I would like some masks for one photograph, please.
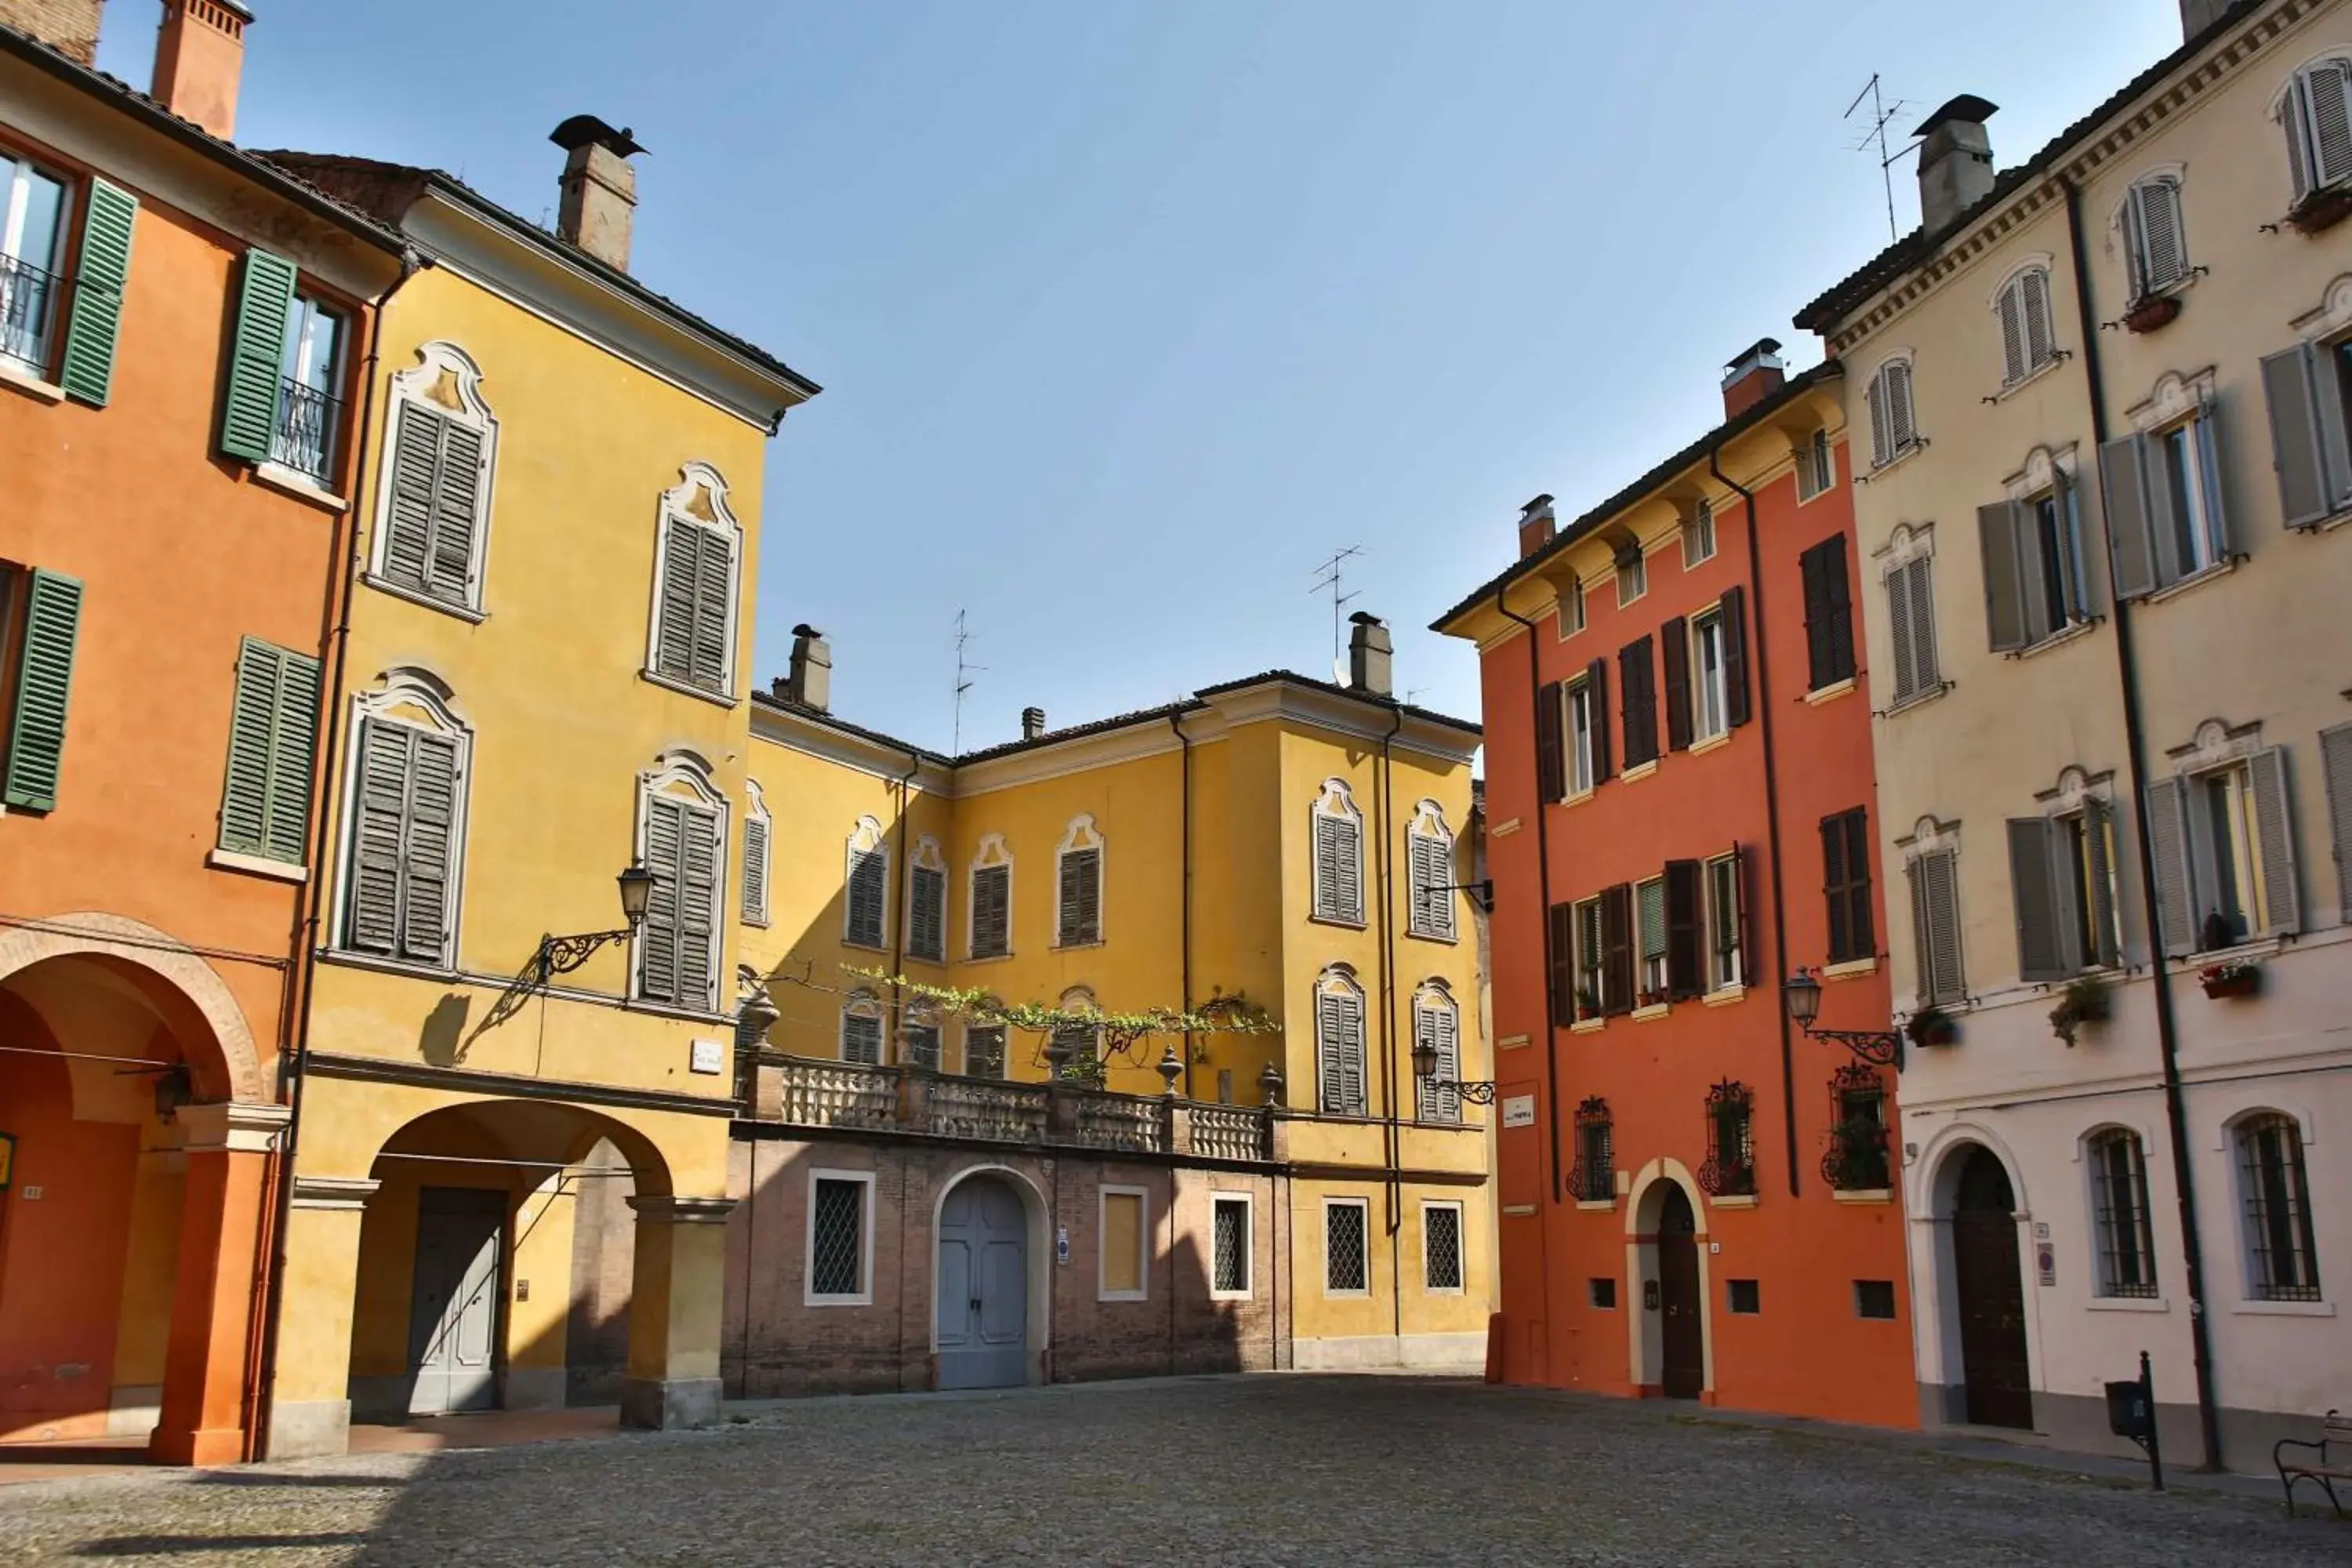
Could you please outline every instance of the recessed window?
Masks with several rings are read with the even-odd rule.
[[[1835,482],[1834,450],[1826,429],[1813,431],[1810,439],[1798,452],[1796,461],[1797,485],[1800,501],[1810,500],[1832,489]]]
[[[465,781],[471,737],[422,692],[394,686],[362,706],[378,708],[362,717],[347,854],[344,948],[445,970],[454,963],[457,883],[463,863]],[[662,819],[671,834],[657,849],[650,843],[645,863],[657,879],[639,936],[640,952],[650,952],[656,914],[675,943],[679,816]],[[664,873],[670,877],[670,901],[658,910]],[[715,929],[715,904],[704,911],[706,931]],[[711,818],[697,816],[695,824],[708,827]]]
[[[1569,756],[1570,768],[1569,793],[1572,797],[1589,794],[1597,784],[1598,741],[1607,719],[1593,682],[1589,678],[1570,684],[1567,690]]]
[[[1946,847],[1917,854],[1909,861],[1908,875],[1913,909],[1917,1001],[1923,1005],[1938,1005],[1960,1001],[1966,989],[1961,956],[1956,852]]]
[[[1334,966],[1318,980],[1316,1000],[1318,1106],[1327,1114],[1359,1116],[1366,1114],[1365,1079],[1364,994],[1344,966]]]
[[[1253,1200],[1248,1194],[1215,1194],[1212,1201],[1213,1258],[1212,1263],[1212,1295],[1220,1299],[1244,1299],[1253,1292]]]
[[[341,392],[346,324],[342,312],[298,291],[288,304],[281,359],[281,378],[275,428],[271,438],[270,460],[323,483],[331,478],[338,455],[334,446],[341,425]]]
[[[1908,360],[1896,359],[1881,365],[1865,392],[1872,425],[1874,468],[1883,468],[1922,444],[1914,414],[1912,365]]]
[[[1369,1292],[1368,1205],[1363,1199],[1327,1199],[1324,1205],[1327,1295],[1361,1295]]]
[[[1596,1095],[1582,1101],[1576,1113],[1576,1163],[1571,1171],[1570,1184],[1575,1201],[1588,1203],[1614,1202],[1613,1122],[1606,1101]]]
[[[937,841],[928,835],[918,840],[908,876],[907,951],[908,958],[935,963],[946,960],[947,874],[945,862]]]
[[[2057,359],[2052,311],[2050,276],[2046,268],[2032,266],[2017,275],[2002,289],[1996,304],[2004,356],[2004,385],[2014,385]]]
[[[1002,957],[1010,953],[1011,910],[1010,885],[1012,871],[1011,858],[1001,835],[985,835],[971,867],[968,943],[972,959]]]
[[[881,949],[887,928],[888,852],[881,826],[873,816],[863,816],[855,825],[847,845],[843,941],[849,945]]]
[[[1820,825],[1823,856],[1823,872],[1828,923],[1828,959],[1834,964],[1871,958],[1876,951],[1869,859],[1869,830],[1866,808],[1858,806],[1823,818]]]
[[[2296,858],[2288,809],[2287,761],[2284,747],[2254,751],[2240,760],[2151,784],[2148,806],[2150,846],[2156,863],[2158,905],[2168,951],[2177,954],[2209,951],[2300,929],[2300,902]]]
[[[1996,651],[2019,651],[2089,619],[2091,606],[2074,485],[2063,476],[2051,488],[2027,499],[1998,502],[1979,510],[1979,531],[1984,554],[1990,647]]]
[[[1738,851],[1706,862],[1706,905],[1709,955],[1708,989],[1718,991],[1746,984],[1744,941],[1744,879],[1742,854]]]
[[[841,1023],[841,1057],[844,1061],[866,1065],[878,1065],[882,1062],[883,1011],[879,999],[872,991],[862,988],[852,992],[843,1005]]]
[[[1586,616],[1585,587],[1580,579],[1571,575],[1559,595],[1558,606],[1559,636],[1563,639],[1585,629],[1587,622]]]
[[[870,1304],[872,1299],[870,1203],[874,1179],[871,1173],[816,1171],[812,1175],[806,1266],[806,1303],[813,1306]]]
[[[1756,1315],[1760,1313],[1760,1293],[1759,1281],[1752,1279],[1732,1279],[1727,1282],[1727,1306],[1730,1312],[1737,1315]]]
[[[1629,605],[1645,595],[1647,590],[1646,558],[1638,543],[1625,546],[1617,552],[1615,569],[1617,603],[1620,608]]]
[[[1056,946],[1065,947],[1089,945],[1102,941],[1103,843],[1091,816],[1084,815],[1074,820],[1057,853],[1058,898],[1057,901]]]
[[[966,1076],[985,1079],[1003,1079],[1005,1067],[1005,1026],[1001,1025],[971,1025],[966,1026],[963,1071]]]
[[[1147,1193],[1141,1188],[1105,1186],[1100,1193],[1099,1255],[1100,1266],[1098,1299],[1105,1300],[1141,1300],[1147,1298],[1150,1236]]]
[[[1823,1163],[1823,1173],[1834,1190],[1853,1192],[1884,1192],[1890,1188],[1891,1176],[1885,1100],[1886,1089],[1876,1068],[1857,1061],[1840,1068],[1832,1080],[1831,1149]]]
[[[1931,554],[1922,553],[1887,570],[1883,578],[1887,601],[1889,635],[1895,671],[1894,700],[1898,703],[1942,684],[1937,642]]]
[[[941,1015],[937,1005],[927,1001],[919,1001],[907,1005],[901,1028],[902,1059],[908,1065],[932,1071],[940,1070],[942,1029]]]
[[[2317,1300],[2321,1299],[2311,1203],[2300,1128],[2294,1120],[2275,1112],[2263,1112],[2241,1121],[2235,1131],[2251,1296],[2262,1300]]]
[[[1800,559],[1808,652],[1809,689],[1818,690],[1853,678],[1857,670],[1845,537],[1835,533],[1801,552]]]
[[[1424,1289],[1432,1293],[1459,1293],[1464,1289],[1463,1210],[1460,1203],[1427,1203],[1423,1205]]]
[[[1729,727],[1729,715],[1725,619],[1720,608],[1705,612],[1691,620],[1691,673],[1695,739],[1703,741],[1726,733]]]
[[[0,153],[0,358],[35,375],[46,377],[65,288],[59,274],[68,186],[63,178],[20,159]]]
[[[1462,1119],[1460,1091],[1452,1086],[1460,1081],[1459,1010],[1444,981],[1433,978],[1418,988],[1412,1002],[1415,1050],[1425,1047],[1435,1053],[1436,1069],[1433,1079],[1416,1079],[1416,1109],[1420,1121],[1457,1124]]]
[[[2139,597],[2228,560],[2231,547],[2222,498],[2216,421],[2201,405],[2199,415],[2154,432],[2135,434],[2104,445],[2101,458],[2113,543],[2116,590],[2119,597]]]
[[[418,363],[394,375],[385,459],[371,556],[371,578],[377,585],[462,611],[482,608],[483,570],[499,426],[481,393],[482,373],[470,355],[454,343],[436,341],[417,350]]]
[[[2297,72],[2279,109],[2279,119],[2285,135],[2293,180],[2292,194],[2297,205],[2313,193],[2352,180],[2352,59],[2330,58],[2305,67]]]
[[[1602,901],[1596,898],[1577,901],[1573,907],[1574,950],[1576,982],[1574,1013],[1577,1019],[1597,1019],[1604,1015],[1607,994]]]
[[[1896,1315],[1895,1283],[1891,1280],[1854,1280],[1853,1287],[1856,1316],[1864,1319],[1893,1321]]]
[[[2098,1294],[2106,1297],[2152,1298],[2157,1295],[2143,1149],[2137,1132],[2111,1128],[2094,1135],[2087,1142],[2093,1177],[2094,1216],[2099,1252]]]
[[[1433,799],[1419,801],[1407,835],[1411,898],[1408,928],[1412,934],[1449,942],[1456,938],[1456,889],[1453,836],[1445,821],[1442,806]]]
[[[1617,1281],[1612,1278],[1595,1277],[1589,1279],[1588,1285],[1590,1305],[1596,1310],[1613,1310],[1617,1304]]]
[[[2160,175],[2138,182],[2129,191],[2125,218],[2132,296],[2135,300],[2147,299],[2189,276],[2191,270],[2187,255],[2181,209],[2180,182],[2175,176]]]
[[[1635,900],[1639,951],[1639,1005],[1648,1005],[1666,999],[1669,973],[1665,888],[1664,879],[1654,879],[1636,885]]]
[[[1346,781],[1336,777],[1326,780],[1311,811],[1313,867],[1313,907],[1316,919],[1345,924],[1361,924],[1364,920],[1362,862],[1362,819]]]
[[[1708,1156],[1698,1175],[1702,1189],[1711,1196],[1754,1196],[1757,1191],[1752,1124],[1752,1091],[1744,1084],[1723,1079],[1708,1092],[1706,1108]]]
[[[662,496],[659,517],[656,593],[648,671],[663,679],[721,697],[731,696],[740,531],[728,505],[726,482],[708,463],[693,462],[685,466],[681,483]]]
[[[1694,504],[1682,531],[1684,564],[1686,569],[1714,558],[1717,548],[1716,517],[1710,501],[1702,498]]]

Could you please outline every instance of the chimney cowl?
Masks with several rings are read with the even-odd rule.
[[[1359,611],[1350,615],[1349,689],[1360,694],[1385,699],[1392,695],[1392,647],[1391,634],[1382,621],[1368,612]]]
[[[1962,94],[1946,102],[1919,125],[1913,134],[1920,139],[1917,170],[1923,229],[1931,235],[1941,231],[1990,193],[1996,181],[1990,140],[1984,123],[1998,109],[1992,102],[1973,94]]]
[[[1721,384],[1726,420],[1735,419],[1785,385],[1785,363],[1778,355],[1782,344],[1769,336],[1749,346],[1727,363]]]
[[[1021,715],[1022,740],[1034,741],[1043,736],[1045,731],[1045,712],[1040,706],[1024,707]]]
[[[635,173],[628,159],[645,151],[628,128],[616,130],[594,115],[576,114],[562,121],[549,138],[568,153],[560,181],[559,237],[616,269],[628,270],[634,208],[636,204]]]
[[[788,676],[779,684],[781,696],[804,708],[820,712],[829,712],[829,686],[832,663],[829,646],[819,630],[804,623],[794,626]]]
[[[1525,503],[1517,523],[1520,557],[1523,561],[1549,542],[1557,531],[1553,496],[1540,493]]]

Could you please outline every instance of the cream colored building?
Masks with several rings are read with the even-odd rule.
[[[1798,316],[1843,363],[1857,445],[1857,531],[1874,583],[1865,605],[1895,993],[1921,1026],[1902,1085],[1922,1415],[1929,1423],[2024,1426],[2064,1445],[2112,1448],[2100,1387],[2152,1352],[2167,1453],[2261,1466],[2275,1436],[2300,1435],[2352,1386],[2352,1162],[2342,1131],[2352,1121],[2352,509],[2345,376],[2352,353],[2351,156],[2352,6],[2328,0],[2185,1],[2186,43],[2021,166],[1995,174],[1982,100],[1958,99],[1920,129],[1924,225]]]

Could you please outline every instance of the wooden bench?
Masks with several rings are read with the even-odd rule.
[[[2331,1409],[2323,1419],[2321,1438],[2315,1442],[2284,1439],[2274,1444],[2273,1458],[2286,1495],[2286,1508],[2291,1518],[2294,1510],[2294,1488],[2298,1480],[2312,1479],[2322,1487],[2339,1519],[2346,1513],[2332,1483],[2339,1479],[2352,1481],[2352,1416]],[[2286,1449],[2309,1450],[2314,1457],[2308,1460],[2289,1460]]]

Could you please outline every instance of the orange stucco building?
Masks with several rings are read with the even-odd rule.
[[[1898,1158],[1891,1146],[1896,1069],[1891,1037],[1857,1050],[1810,1034],[1784,1007],[1782,979],[1801,968],[1818,975],[1820,1029],[1890,1029],[1874,823],[1869,674],[1859,667],[1855,552],[1838,365],[1787,377],[1769,340],[1736,360],[1725,382],[1725,422],[1563,528],[1542,496],[1519,519],[1520,559],[1436,623],[1481,647],[1487,758],[1504,1375],[1510,1381],[1893,1426],[1916,1425]]]
[[[368,349],[372,307],[401,276],[395,237],[229,143],[246,13],[226,0],[169,0],[151,98],[90,70],[98,1],[6,0],[0,4],[0,1442],[144,1439],[156,1458],[208,1464],[246,1457],[265,1330],[277,1161],[288,1118],[278,1063],[291,1044],[310,900],[321,670],[332,662],[354,476],[351,393]]]

